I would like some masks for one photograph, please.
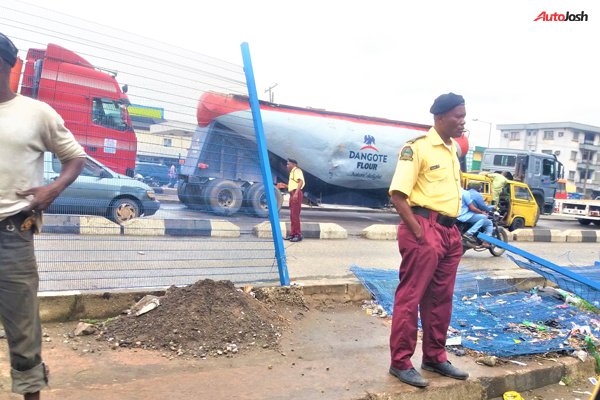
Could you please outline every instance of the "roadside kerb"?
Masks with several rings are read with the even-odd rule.
[[[566,242],[600,242],[600,231],[582,230],[567,230],[564,232],[566,237]]]
[[[44,214],[43,219],[42,233],[49,233],[73,234],[92,235],[119,235],[121,232],[121,226],[103,217],[95,216],[86,216],[59,214]]]
[[[306,223],[302,223],[302,233],[304,238],[323,239],[347,239],[348,235],[347,230],[334,223],[316,223],[308,222]],[[272,238],[271,226],[270,222],[265,221],[259,224],[258,224],[253,227],[253,234],[260,238]],[[291,231],[290,223],[280,222],[282,236],[287,236],[287,232]]]

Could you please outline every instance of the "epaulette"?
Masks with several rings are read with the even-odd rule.
[[[428,135],[425,134],[420,136],[419,136],[406,142],[407,145],[412,144],[416,141],[420,139],[424,138]]]

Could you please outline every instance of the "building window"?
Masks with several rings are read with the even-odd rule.
[[[564,132],[560,131],[559,133],[558,131],[558,137],[563,137],[564,136]]]
[[[579,132],[573,132],[573,136],[572,140],[576,142],[580,141],[579,140]]]
[[[583,162],[588,161],[593,161],[594,152],[584,150],[583,152],[582,150],[582,160]]]
[[[554,138],[554,131],[544,131],[544,135],[543,139],[546,140],[553,140]]]
[[[570,178],[567,178],[571,181],[575,180],[575,176],[576,172],[574,171],[569,171],[568,176]]]
[[[571,161],[575,161],[577,160],[577,156],[578,152],[576,151],[571,151],[571,155],[570,159]]]
[[[163,146],[166,147],[172,147],[172,139],[170,138],[163,138]]]
[[[580,170],[580,174],[581,180],[590,179],[592,179],[593,174],[594,170],[590,169],[582,169],[584,170]]]
[[[510,140],[513,141],[519,141],[520,139],[520,132],[511,132],[510,135]]]
[[[552,155],[553,154],[552,150],[541,150],[541,153]]]

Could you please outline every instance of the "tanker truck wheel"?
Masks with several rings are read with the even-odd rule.
[[[242,189],[232,181],[226,180],[214,180],[207,185],[205,192],[205,201],[208,206],[210,211],[218,215],[232,215],[239,211],[242,205],[243,199]]]
[[[197,184],[192,184],[180,181],[178,185],[178,189],[177,192],[179,200],[187,207],[194,210],[198,210],[202,211],[206,209],[206,205],[204,203],[204,197],[202,194],[202,186]]]
[[[263,218],[268,218],[269,212],[267,202],[267,196],[262,183],[253,184],[247,191],[246,198],[247,204],[251,212],[258,217]],[[275,189],[275,194],[277,205],[277,211],[281,210],[282,201],[282,197],[281,192],[277,189]]]

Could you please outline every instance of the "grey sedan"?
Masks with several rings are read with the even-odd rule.
[[[46,212],[50,213],[94,215],[104,216],[118,223],[124,222],[143,215],[155,215],[161,204],[156,200],[154,191],[144,183],[113,171],[96,160],[88,156],[83,170],[80,176],[54,201]],[[60,162],[52,153],[44,153],[44,177],[46,182],[58,178],[61,168]]]

